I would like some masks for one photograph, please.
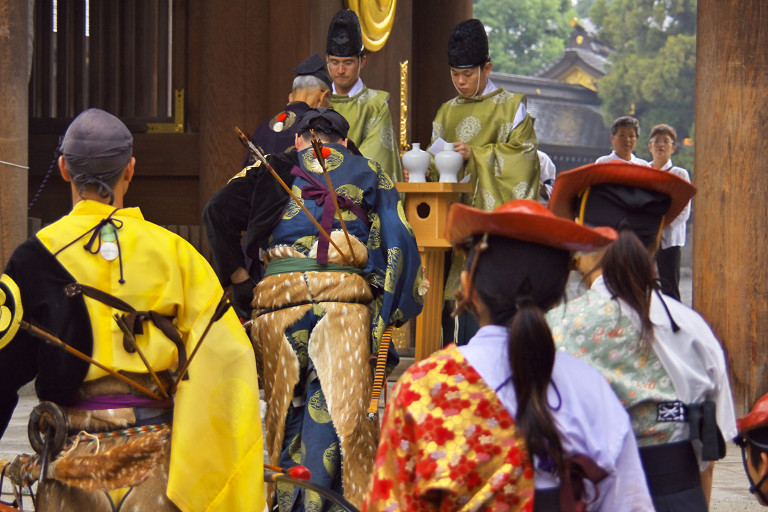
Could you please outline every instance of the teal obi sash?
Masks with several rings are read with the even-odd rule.
[[[286,258],[282,258],[271,261],[266,267],[265,272],[265,277],[296,272],[330,272],[351,273],[358,274],[362,273],[362,269],[356,267],[329,263],[325,265],[320,265],[315,258],[301,258],[290,257]]]

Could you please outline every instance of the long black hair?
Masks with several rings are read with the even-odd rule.
[[[650,347],[653,337],[653,324],[650,317],[651,298],[655,284],[656,273],[653,258],[653,247],[647,248],[630,228],[625,227],[618,230],[619,238],[606,249],[601,262],[603,278],[609,291],[617,298],[622,300],[632,308],[639,316],[641,327],[641,342],[644,347]]]
[[[476,258],[472,285],[480,300],[489,311],[494,324],[507,326],[508,332],[508,355],[517,402],[516,423],[525,440],[530,456],[537,455],[543,460],[551,459],[559,475],[564,474],[563,449],[558,430],[547,400],[547,390],[550,383],[555,355],[555,345],[543,312],[557,303],[563,296],[568,275],[569,252],[562,250],[503,237],[491,236],[487,242],[487,248],[478,255],[478,238],[476,237],[467,257],[466,268],[471,269]]]

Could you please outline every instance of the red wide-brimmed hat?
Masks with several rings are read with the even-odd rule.
[[[668,171],[626,162],[611,161],[586,165],[560,174],[556,178],[549,201],[549,207],[557,216],[571,219],[575,217],[574,200],[582,191],[593,185],[609,184],[643,188],[670,196],[671,204],[664,217],[664,228],[668,225],[680,214],[696,192],[696,188],[689,182]]]
[[[739,433],[743,434],[751,430],[764,427],[768,427],[768,394],[761,397],[755,404],[750,412],[744,416],[737,419],[737,428]]]
[[[461,241],[469,236],[486,233],[520,240],[570,251],[593,251],[616,240],[617,234],[613,229],[604,227],[592,228],[578,224],[568,219],[557,217],[545,207],[536,201],[520,199],[508,202],[489,212],[458,203],[452,204],[449,211],[446,229],[446,238],[453,244]]]

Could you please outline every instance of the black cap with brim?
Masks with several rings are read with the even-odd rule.
[[[346,119],[340,114],[333,109],[319,108],[307,110],[297,121],[297,132],[300,136],[311,130],[324,133],[327,135],[336,135],[344,139],[346,138],[350,127]]]
[[[549,208],[558,216],[578,220],[588,225],[618,228],[630,227],[649,248],[654,241],[660,227],[666,227],[682,212],[695,193],[695,187],[687,181],[667,171],[625,162],[612,161],[587,165],[559,174],[555,181],[549,202]]]
[[[447,50],[449,65],[454,68],[469,68],[481,65],[490,60],[487,35],[484,27],[481,21],[476,19],[471,19],[460,23],[454,28],[450,36]]]
[[[339,57],[347,57],[358,56],[363,52],[364,48],[361,29],[358,17],[356,13],[349,9],[345,9],[336,14],[330,24],[327,39],[327,55]]]
[[[296,72],[297,76],[313,76],[321,80],[328,85],[329,89],[332,85],[332,81],[328,72],[327,69],[325,60],[318,54],[314,54],[303,61],[292,70]]]
[[[583,220],[584,224],[590,226],[608,226],[617,230],[621,228],[630,228],[647,247],[656,241],[659,228],[666,213],[669,209],[671,201],[669,196],[657,191],[621,185],[605,184],[592,185],[588,192],[588,197],[584,205]],[[575,201],[580,204],[581,198],[576,197]],[[574,208],[580,208],[577,203]]]

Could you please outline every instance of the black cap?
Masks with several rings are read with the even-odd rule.
[[[329,89],[332,85],[332,81],[328,72],[327,69],[325,60],[318,54],[314,54],[303,61],[292,70],[298,75],[296,76],[313,76],[321,80],[328,85]]]
[[[453,30],[450,36],[447,50],[449,65],[455,68],[469,68],[484,64],[490,60],[487,35],[484,27],[481,21],[477,19],[471,19],[459,23]]]
[[[624,227],[630,228],[638,237],[646,247],[650,247],[655,241],[664,216],[670,209],[671,199],[669,195],[653,190],[637,187],[604,183],[590,186],[584,212],[584,223],[591,226],[608,226],[617,230]]]
[[[357,14],[349,8],[336,13],[330,24],[327,39],[327,55],[339,57],[348,57],[357,56],[361,54],[364,48],[360,24]]]
[[[307,110],[298,120],[297,123],[297,132],[300,136],[309,131],[322,132],[328,135],[337,135],[343,139],[346,138],[349,130],[349,124],[344,117],[333,109],[319,108]]]

